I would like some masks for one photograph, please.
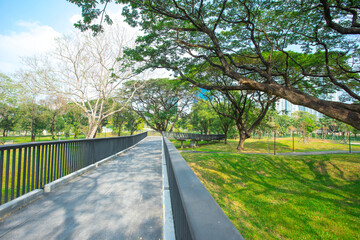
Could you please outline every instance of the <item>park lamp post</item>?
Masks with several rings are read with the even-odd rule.
[[[274,155],[276,155],[276,128],[274,131]]]
[[[351,153],[351,133],[349,130],[349,153]]]
[[[292,130],[292,139],[293,147],[292,152],[294,152],[294,130]]]
[[[273,122],[269,122],[271,123],[269,124],[274,133],[274,155],[276,155],[276,132],[278,128],[278,127],[274,121],[271,121]]]

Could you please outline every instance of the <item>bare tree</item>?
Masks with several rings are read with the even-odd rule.
[[[134,45],[134,37],[131,37],[125,29],[116,25],[111,27],[108,31],[95,37],[88,33],[78,33],[57,39],[57,49],[43,57],[36,57],[25,60],[27,64],[36,77],[35,82],[37,86],[43,90],[46,94],[58,96],[72,102],[82,109],[88,120],[88,130],[86,134],[86,138],[94,138],[103,120],[115,113],[120,111],[124,108],[125,104],[118,109],[114,96],[118,95],[118,90],[123,87],[123,83],[135,77],[132,66],[126,64],[126,60],[122,59],[123,55],[123,51],[125,47],[130,47]],[[133,92],[129,95],[126,102],[130,100],[135,92],[139,87],[138,81],[133,81]]]

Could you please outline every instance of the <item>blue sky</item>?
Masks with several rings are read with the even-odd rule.
[[[37,54],[41,54],[51,49],[54,43],[54,38],[59,37],[63,34],[74,31],[73,23],[80,19],[81,9],[65,0],[0,0],[0,7],[1,11],[0,18],[0,72],[7,74],[11,74],[17,71],[21,66],[20,58],[26,56],[32,56]],[[121,6],[112,4],[108,10],[115,13],[121,10]]]
[[[77,14],[80,15],[82,10],[75,5],[70,3],[65,0],[0,0],[0,7],[1,11],[0,20],[1,26],[0,30],[0,34],[8,34],[14,31],[22,31],[23,29],[16,24],[20,21],[27,22],[36,22],[40,25],[49,25],[55,30],[59,32],[63,32],[68,30],[73,27],[69,20],[72,16]]]

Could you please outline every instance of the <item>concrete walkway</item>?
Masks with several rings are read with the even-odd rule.
[[[0,238],[5,239],[101,239],[148,239],[157,240],[162,238],[162,206],[161,137],[148,137],[144,141],[128,152],[90,172],[77,178],[68,184],[50,193],[46,193],[42,198],[1,220],[0,227]]]

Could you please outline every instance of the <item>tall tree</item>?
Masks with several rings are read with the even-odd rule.
[[[60,119],[59,121],[59,116],[63,115],[65,108],[66,103],[63,98],[58,97],[48,96],[48,97],[40,101],[42,105],[44,105],[47,109],[47,110],[49,117],[49,124],[48,129],[52,135],[52,139],[55,139],[58,131],[61,127],[60,125],[56,125],[62,121]]]
[[[71,136],[70,135],[70,131],[75,134],[74,135],[74,139],[77,139],[79,134],[81,133],[85,133],[88,128],[87,129],[88,120],[83,111],[83,110],[73,103],[70,103],[66,105],[64,110],[65,114],[63,116],[65,123],[65,135]]]
[[[233,119],[239,134],[239,140],[237,148],[239,150],[244,150],[244,143],[251,135],[260,124],[265,117],[272,103],[275,103],[276,97],[272,98],[266,95],[257,92],[243,91],[212,91],[208,93],[210,102],[213,108],[218,114],[223,116],[227,118]]]
[[[21,128],[27,131],[30,131],[31,137],[31,141],[35,141],[36,135],[40,133],[48,127],[49,123],[49,113],[44,105],[40,104],[40,99],[43,97],[40,90],[33,81],[37,76],[33,73],[28,73],[20,72],[18,76],[21,80],[19,84],[19,92],[21,92],[21,95],[19,95],[19,109],[21,117],[20,121]]]
[[[293,120],[294,118],[295,127],[297,127],[300,132],[303,132],[303,141],[305,142],[306,139],[309,138],[309,134],[313,132],[315,130],[317,121],[316,120],[316,116],[307,112],[299,111],[292,113]]]
[[[140,130],[143,125],[144,122],[142,118],[135,112],[131,110],[130,110],[126,112],[126,120],[125,129],[130,132],[130,135],[133,135],[135,131],[136,131]]]
[[[145,62],[144,68],[166,68],[174,71],[184,79],[200,87],[207,89],[232,90],[257,90],[286,99],[294,104],[308,107],[360,129],[360,104],[355,103],[360,101],[360,71],[359,64],[360,54],[358,40],[360,34],[359,13],[359,1],[311,0],[291,0],[287,1],[269,0],[243,0],[200,1],[170,0],[159,1],[127,0],[114,0],[115,3],[124,4],[123,13],[130,26],[140,26],[144,34],[138,38],[139,46],[126,52],[133,60]],[[208,82],[199,81],[201,74],[189,74],[193,65],[200,66],[205,62],[233,80],[232,84],[214,85]],[[101,25],[92,25],[92,20],[104,13],[104,9],[98,10],[96,1],[89,4],[87,0],[68,0],[82,8],[84,20],[76,25],[84,31],[90,27],[96,32],[102,30]],[[346,103],[326,100],[322,93],[334,91],[343,91]],[[309,55],[316,54],[316,67],[306,61],[307,55],[301,56],[298,52]],[[101,0],[100,3],[109,3],[111,0]],[[107,22],[111,22],[107,16]]]
[[[33,102],[31,98],[26,99],[28,100],[24,100],[22,104],[20,105],[19,112],[22,116],[20,120],[21,121],[21,125],[24,130],[28,130],[30,133],[31,138],[31,142],[34,142],[37,134],[39,134],[45,130],[49,124],[50,118],[49,119],[49,114],[46,107],[39,104],[34,101]]]
[[[38,56],[26,60],[27,65],[34,76],[35,83],[44,93],[62,98],[77,105],[83,112],[86,116],[88,120],[86,138],[94,138],[104,119],[123,109],[125,105],[119,107],[112,99],[123,85],[124,82],[132,79],[135,75],[131,69],[132,65],[126,65],[126,60],[119,61],[123,56],[123,52],[124,48],[133,46],[135,40],[129,35],[126,30],[116,25],[104,34],[94,37],[90,33],[76,34],[63,37],[57,40],[57,50],[49,54],[44,58]],[[134,81],[133,91],[137,91],[136,81]],[[127,97],[131,98],[132,94]]]
[[[213,110],[204,100],[198,98],[197,102],[192,105],[191,112],[191,123],[194,129],[195,130],[200,131],[201,134],[210,134],[211,132],[211,126],[217,117],[215,112]]]
[[[218,119],[218,123],[220,126],[225,136],[224,144],[228,144],[227,143],[228,134],[231,129],[231,128],[235,126],[235,122],[233,116],[233,109],[232,104],[228,99],[223,97],[219,97],[213,92],[208,92],[207,97],[208,95],[208,100],[211,106],[217,115]]]
[[[190,87],[178,80],[164,78],[162,79],[152,79],[144,81],[144,87],[136,92],[131,100],[131,107],[135,112],[141,116],[148,126],[157,131],[173,131],[174,125],[188,105],[189,102],[194,98],[194,94]],[[132,94],[133,90],[131,86],[128,88],[129,94]],[[133,84],[132,82],[128,82],[129,86]]]
[[[11,78],[1,73],[0,74],[0,129],[2,129],[4,138],[8,133],[8,132],[13,129],[15,125],[18,120],[17,108],[18,96],[18,87]]]
[[[113,127],[113,130],[116,130],[117,134],[117,136],[120,136],[124,125],[126,123],[126,119],[125,117],[128,110],[127,108],[123,110],[124,111],[114,113],[112,116],[112,119],[111,119]]]

